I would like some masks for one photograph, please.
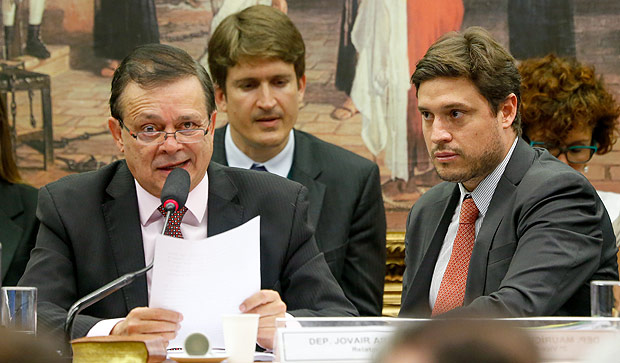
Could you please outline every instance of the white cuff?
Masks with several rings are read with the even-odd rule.
[[[88,332],[86,336],[88,337],[95,336],[106,336],[110,334],[115,325],[125,318],[119,318],[117,319],[108,319],[100,321],[93,326]]]

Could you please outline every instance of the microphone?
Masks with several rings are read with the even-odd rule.
[[[179,168],[174,168],[169,174],[162,189],[160,200],[166,211],[176,211],[184,206],[187,200],[190,186],[190,178],[189,174],[185,169]]]
[[[71,341],[71,335],[74,321],[76,316],[83,310],[106,297],[131,283],[138,277],[150,270],[153,266],[153,260],[149,265],[137,271],[128,273],[118,278],[85,296],[80,299],[73,304],[68,311],[64,329],[67,341]],[[160,199],[166,212],[162,234],[165,232],[170,215],[177,210],[185,205],[188,197],[190,186],[190,177],[188,172],[181,168],[175,168],[169,174],[163,186]]]
[[[189,174],[185,169],[179,168],[174,168],[169,174],[162,189],[160,200],[166,212],[164,223],[164,226],[161,233],[164,234],[167,226],[170,215],[181,208],[183,208],[187,200],[190,187],[190,178]]]

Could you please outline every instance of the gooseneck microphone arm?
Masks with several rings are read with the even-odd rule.
[[[74,303],[69,310],[65,324],[65,332],[69,340],[71,340],[72,325],[76,316],[83,310],[133,282],[138,277],[144,274],[153,267],[153,260],[151,260],[150,264],[140,270],[126,274],[118,278],[96,290],[85,296]],[[167,211],[166,214],[162,234],[164,233],[167,227],[171,211]]]
[[[74,321],[77,315],[83,310],[133,282],[138,277],[144,274],[153,267],[153,259],[149,265],[137,271],[127,273],[76,301],[70,308],[67,315],[64,328],[67,341],[71,341]],[[161,200],[166,212],[163,227],[161,234],[165,233],[171,214],[184,206],[188,196],[190,185],[190,176],[184,169],[178,168],[172,171],[167,178],[161,193]]]
[[[137,271],[126,274],[107,284],[85,296],[74,303],[69,310],[65,324],[65,332],[68,340],[71,340],[71,333],[75,317],[84,309],[99,301],[133,282],[135,278],[141,276],[153,267],[153,260],[149,265]]]

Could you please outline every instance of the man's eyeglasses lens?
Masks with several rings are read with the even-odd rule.
[[[140,142],[146,144],[162,144],[169,135],[173,136],[178,143],[196,143],[202,141],[208,130],[202,128],[194,129],[188,129],[178,130],[173,133],[168,133],[164,131],[145,131],[134,133],[125,125],[123,121],[119,119],[120,125],[133,137]]]
[[[206,133],[206,129],[187,129],[185,130],[179,130],[174,133],[174,138],[175,136],[177,142],[182,143],[196,143],[201,141]],[[172,133],[167,133],[163,131],[157,131],[153,132],[138,132],[136,135],[138,141],[149,144],[161,144],[165,142],[166,134],[172,136]]]

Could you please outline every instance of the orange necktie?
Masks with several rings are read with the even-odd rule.
[[[475,222],[478,216],[479,212],[472,198],[468,194],[465,198],[462,204],[459,219],[459,226],[449,261],[442,279],[436,301],[432,311],[432,316],[444,313],[455,308],[463,305],[469,265],[474,244],[475,238]]]

